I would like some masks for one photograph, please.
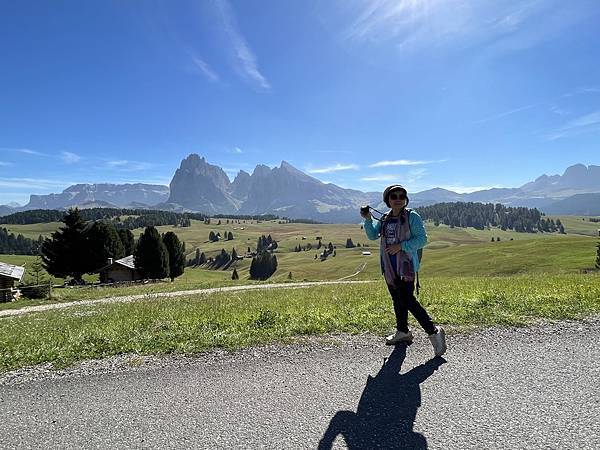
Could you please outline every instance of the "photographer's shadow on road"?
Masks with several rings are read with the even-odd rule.
[[[420,384],[430,376],[446,361],[440,357],[434,358],[404,374],[399,373],[406,356],[407,344],[398,344],[375,377],[369,376],[356,411],[338,411],[332,419],[318,446],[320,450],[330,449],[338,435],[342,435],[349,450],[358,450],[379,448],[388,449],[427,449],[427,442],[424,436],[412,430],[418,409],[421,405],[421,395]]]

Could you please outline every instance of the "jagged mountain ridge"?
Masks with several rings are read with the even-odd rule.
[[[154,185],[139,183],[133,184],[77,184],[69,187],[59,194],[38,195],[32,194],[29,203],[20,210],[37,209],[61,209],[79,205],[91,202],[105,202],[118,207],[126,207],[133,203],[143,204],[151,206],[165,201],[168,197],[169,191],[168,187],[161,185]]]
[[[279,167],[271,168],[265,165],[257,165],[251,175],[241,170],[231,183],[221,169],[212,165],[198,155],[192,154],[184,160],[171,181],[171,194],[168,202],[157,207],[181,210],[201,211],[212,214],[217,213],[261,214],[272,213],[282,216],[322,220],[326,217],[332,221],[356,220],[356,212],[359,205],[375,201],[373,193],[366,193],[359,191],[341,188],[332,184],[326,184],[317,179],[306,174],[284,160]]]
[[[357,210],[360,205],[369,204],[381,210],[385,208],[381,200],[381,193],[345,189],[330,183],[325,183],[301,171],[284,160],[279,167],[271,168],[265,165],[257,165],[251,175],[241,169],[232,183],[219,166],[209,164],[204,157],[192,153],[183,160],[171,180],[170,187],[158,185],[136,184],[81,184],[70,186],[60,194],[32,195],[30,201],[26,206],[19,208],[0,206],[0,216],[21,210],[42,208],[51,209],[105,204],[117,207],[147,207],[179,211],[196,211],[211,214],[266,214],[270,213],[293,218],[305,218],[328,222],[354,222],[359,220]],[[559,211],[568,211],[572,214],[592,214],[597,209],[593,204],[599,197],[582,195],[600,193],[600,166],[577,164],[566,169],[563,175],[543,175],[518,188],[497,188],[462,194],[439,188],[410,194],[410,206],[415,207],[442,202],[491,202],[514,206],[536,207],[546,212]],[[566,207],[570,199],[577,195],[577,201]]]

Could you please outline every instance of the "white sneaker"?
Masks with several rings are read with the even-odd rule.
[[[442,356],[446,352],[447,348],[444,329],[440,326],[436,326],[437,333],[429,336],[431,342],[434,350],[435,356]]]
[[[389,345],[393,345],[402,342],[412,342],[413,340],[413,336],[410,330],[408,332],[396,331],[396,333],[388,336],[386,338],[386,344]]]

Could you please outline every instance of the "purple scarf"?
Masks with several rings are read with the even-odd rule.
[[[391,217],[390,212],[385,218],[382,224],[380,235],[381,236],[380,253],[382,261],[384,276],[387,284],[394,286],[397,278],[404,281],[414,281],[415,277],[414,267],[412,261],[412,255],[402,250],[396,254],[396,268],[395,272],[389,256],[385,251],[386,243],[385,228]],[[411,235],[409,223],[408,211],[404,209],[398,218],[398,223],[396,229],[396,236],[395,243],[399,243],[410,239]]]

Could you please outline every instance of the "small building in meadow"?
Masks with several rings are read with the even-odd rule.
[[[107,265],[100,269],[99,274],[101,283],[106,283],[121,282],[141,280],[143,277],[139,271],[135,268],[133,255],[129,255],[129,256],[119,259],[113,261],[110,257]]]
[[[15,282],[20,282],[25,272],[25,267],[13,265],[6,263],[0,262],[0,302],[5,302],[15,300],[19,295],[19,290],[15,288]]]

